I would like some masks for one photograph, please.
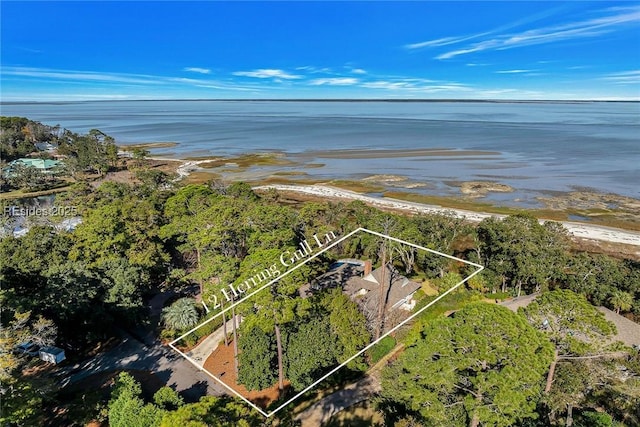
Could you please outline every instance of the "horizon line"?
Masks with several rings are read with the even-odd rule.
[[[39,104],[62,103],[110,102],[158,102],[187,101],[204,102],[211,101],[220,102],[224,101],[229,102],[435,102],[477,102],[500,103],[578,103],[605,102],[640,102],[640,98],[634,99],[601,99],[597,98],[591,99],[573,99],[569,98],[565,99],[520,99],[470,98],[142,98],[140,99],[93,99],[71,100],[47,100],[43,101],[27,100],[10,100],[8,101],[0,100],[0,105],[17,104]]]

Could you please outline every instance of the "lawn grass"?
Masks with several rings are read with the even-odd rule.
[[[482,300],[482,295],[477,292],[464,289],[458,290],[449,293],[428,309],[421,313],[416,319],[427,322],[443,316],[445,313],[458,310],[468,304],[474,302]],[[424,298],[417,302],[414,313],[430,303],[438,297],[437,295],[433,296],[425,296]]]
[[[396,339],[388,335],[381,340],[367,351],[372,366],[380,360],[392,350],[396,347]]]

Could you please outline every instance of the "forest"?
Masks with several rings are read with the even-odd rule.
[[[60,127],[47,125],[21,117],[11,117],[1,116],[0,121],[0,168],[4,169],[0,176],[0,191],[21,190],[35,191],[59,188],[80,180],[86,180],[87,176],[103,176],[118,166],[118,149],[113,138],[97,129],[92,129],[86,134],[79,134]],[[27,157],[49,160],[56,158],[64,160],[49,172],[21,165],[13,165],[9,168],[8,164],[17,159]],[[143,150],[136,149],[134,155],[144,155]]]
[[[322,388],[340,387],[362,377],[386,352],[398,352],[381,370],[382,390],[370,403],[388,426],[514,425],[525,426],[631,426],[640,424],[640,358],[638,351],[613,340],[617,329],[595,308],[602,305],[637,322],[640,317],[640,266],[637,261],[580,251],[560,223],[541,223],[527,213],[471,224],[446,214],[412,216],[380,211],[362,203],[312,202],[288,203],[275,191],[256,192],[246,183],[167,184],[168,179],[151,179],[128,183],[105,182],[96,188],[82,179],[55,197],[55,204],[75,206],[83,222],[72,232],[36,224],[22,237],[6,236],[0,240],[1,317],[0,362],[3,425],[83,425],[92,421],[113,426],[175,426],[296,425],[292,407],[266,419],[236,398],[206,396],[191,402],[166,385],[150,393],[145,389],[145,380],[127,372],[116,373],[107,390],[90,397],[66,394],[52,368],[38,369],[38,362],[14,351],[16,345],[25,342],[64,347],[72,363],[90,357],[105,345],[147,327],[166,343],[210,317],[200,302],[230,283],[240,283],[260,269],[273,264],[284,250],[295,251],[310,234],[333,232],[340,237],[361,226],[485,266],[485,270],[404,327],[388,340],[350,363]],[[251,390],[278,387],[277,407],[291,392],[308,386],[318,371],[341,363],[375,336],[353,302],[334,289],[307,299],[294,298],[301,285],[315,278],[336,260],[331,251],[257,295],[258,300],[235,308],[246,318],[237,330],[225,332],[225,344],[236,346],[238,381]],[[406,255],[394,258],[399,270],[411,270],[442,292],[470,273],[469,266],[447,259]],[[340,249],[340,254],[371,259],[378,267],[383,262],[380,241],[363,235]],[[165,303],[159,324],[153,324],[148,302],[163,291],[176,296]],[[540,296],[516,313],[494,302],[538,292]],[[22,142],[7,143],[3,133],[3,150],[17,156]],[[416,311],[434,297],[421,294]],[[69,141],[68,152],[77,152],[76,142]],[[314,399],[318,392],[308,392],[302,399]],[[228,320],[211,324],[208,333]]]

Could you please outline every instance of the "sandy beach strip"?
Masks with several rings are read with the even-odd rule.
[[[294,192],[335,199],[342,199],[346,201],[359,200],[373,206],[417,213],[451,213],[458,217],[474,222],[478,222],[489,217],[505,218],[505,215],[482,213],[458,209],[446,208],[440,206],[423,204],[398,200],[397,199],[372,197],[346,190],[320,185],[267,185],[254,187],[257,190],[275,189],[279,191]],[[566,221],[562,221],[563,226],[577,238],[626,244],[640,247],[640,233],[636,232],[613,228]],[[542,224],[546,220],[540,220]]]

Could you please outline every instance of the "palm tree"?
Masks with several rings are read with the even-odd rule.
[[[622,291],[615,291],[609,299],[609,302],[613,307],[618,315],[622,309],[622,311],[627,311],[631,309],[633,302],[633,297],[630,293]]]
[[[197,324],[199,316],[196,306],[195,300],[191,298],[181,298],[174,302],[171,306],[164,308],[163,313],[163,319],[166,326],[172,329],[181,330],[191,328]]]

